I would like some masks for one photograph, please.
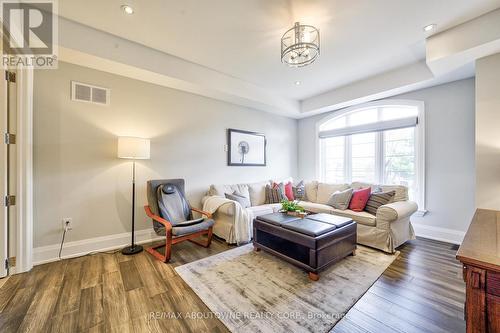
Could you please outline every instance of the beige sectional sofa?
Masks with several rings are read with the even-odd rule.
[[[417,211],[417,204],[408,200],[408,191],[406,187],[399,185],[376,185],[363,183],[341,184],[329,184],[313,181],[305,184],[305,189],[307,201],[300,201],[300,205],[309,211],[317,213],[327,213],[351,218],[358,223],[357,233],[358,243],[385,251],[390,253],[394,252],[396,247],[415,237],[414,231],[410,221],[411,215]],[[392,203],[378,207],[376,216],[365,211],[357,212],[350,210],[338,210],[326,204],[331,195],[336,191],[343,190],[351,187],[355,189],[368,187],[379,188],[383,191],[395,190],[396,194]],[[252,207],[247,208],[256,216],[272,213],[280,210],[282,204],[265,204],[265,187],[271,181],[262,181],[257,183],[226,185],[212,185],[206,196],[224,196],[224,193],[231,193],[236,191],[249,196]],[[213,230],[214,234],[230,243],[235,243],[234,226],[234,205],[223,205],[214,214],[215,224]],[[285,182],[292,179],[284,179]]]

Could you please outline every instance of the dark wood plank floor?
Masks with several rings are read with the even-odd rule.
[[[224,251],[231,247],[216,239],[209,250],[187,242],[174,246],[173,258],[170,264],[163,264],[144,252],[131,258],[119,254],[102,254],[61,261],[35,267],[31,272],[12,276],[0,288],[0,332],[195,332],[227,332],[225,326],[213,316],[207,315],[210,311],[174,271],[176,266]],[[445,243],[419,239],[400,247],[401,255],[334,328],[332,332],[461,332],[466,330],[463,318],[464,285],[461,279],[461,265],[454,259],[456,248]],[[176,319],[177,313],[183,313],[184,319]],[[203,318],[194,318],[200,313],[205,314]]]
[[[463,318],[465,295],[465,285],[462,279],[462,266],[455,258],[457,247],[449,244],[420,238],[400,247],[401,254],[377,281],[334,328],[331,332],[438,332],[465,332],[465,322]]]

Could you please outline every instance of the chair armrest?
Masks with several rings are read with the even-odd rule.
[[[206,217],[211,218],[212,218],[212,214],[202,210],[195,208],[191,207],[191,210],[199,213],[206,216]]]
[[[168,231],[172,229],[172,224],[168,221],[159,216],[158,216],[154,214],[153,213],[150,208],[149,205],[145,205],[144,208],[147,215],[147,216],[156,221],[160,223],[165,226],[167,232]]]
[[[416,203],[411,201],[402,201],[400,202],[396,202],[380,206],[377,211],[376,216],[377,223],[377,227],[385,229],[389,228],[391,223],[401,219],[406,218],[410,216],[418,210],[418,207]]]

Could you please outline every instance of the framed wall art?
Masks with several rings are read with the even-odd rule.
[[[227,136],[228,134],[228,166],[266,166],[266,138],[263,134],[254,132],[232,129],[228,129]]]

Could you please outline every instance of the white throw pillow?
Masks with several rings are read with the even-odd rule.
[[[234,184],[232,185],[211,185],[209,193],[209,195],[214,196],[222,196],[224,197],[226,193],[231,194],[235,192],[237,192],[243,196],[249,199],[250,199],[250,197],[249,188],[247,184]]]
[[[312,202],[316,202],[317,200],[318,182],[316,181],[311,181],[313,182],[309,182],[305,183],[305,189],[307,201]]]
[[[316,202],[319,203],[323,204],[327,204],[332,194],[338,191],[343,191],[349,188],[350,187],[346,184],[337,184],[319,183],[318,185],[317,198]]]
[[[265,204],[266,199],[265,192],[265,186],[269,184],[268,180],[263,182],[259,182],[255,183],[247,184],[249,193],[250,201],[252,206],[257,206]]]

